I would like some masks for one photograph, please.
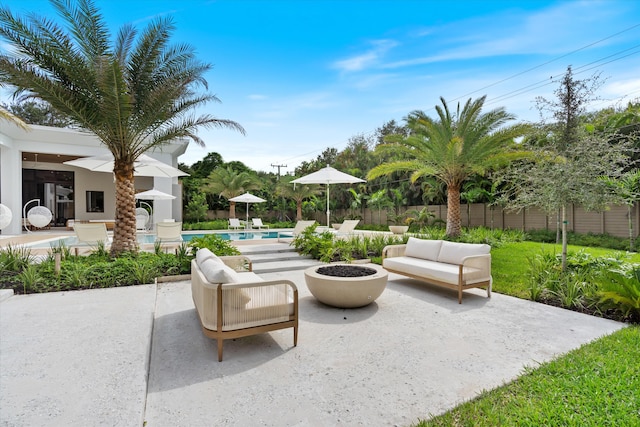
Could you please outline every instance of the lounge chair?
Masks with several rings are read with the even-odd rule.
[[[291,231],[284,231],[278,232],[278,242],[282,238],[294,238],[305,230],[309,227],[314,225],[317,222],[314,220],[302,220],[297,222],[293,230]]]
[[[228,230],[229,229],[243,229],[246,227],[242,224],[241,224],[240,220],[236,218],[229,218]]]
[[[177,248],[182,242],[182,222],[160,222],[156,224],[155,241],[160,244],[160,247],[166,249]]]
[[[182,222],[160,222],[156,224],[156,240],[163,242],[182,242]]]
[[[356,227],[360,220],[345,220],[342,224],[339,229],[335,230],[329,230],[329,233],[330,232],[337,236],[343,237],[351,235]]]
[[[74,229],[78,243],[78,245],[74,245],[76,255],[78,255],[79,246],[89,246],[94,247],[102,244],[106,247],[110,244],[111,240],[108,235],[106,225],[104,222],[90,223],[76,223],[74,225]]]
[[[264,228],[269,229],[269,225],[264,225],[261,219],[261,218],[253,218],[252,221],[252,228],[256,228],[260,229]]]

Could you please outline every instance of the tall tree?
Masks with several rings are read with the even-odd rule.
[[[473,174],[483,175],[492,168],[527,155],[515,149],[515,139],[523,134],[525,129],[524,125],[503,126],[514,117],[501,108],[482,113],[482,109],[486,96],[475,100],[469,99],[461,110],[460,103],[452,114],[445,100],[441,98],[442,106],[436,106],[437,120],[430,118],[422,111],[414,111],[405,119],[411,134],[405,138],[401,136],[394,141],[376,146],[376,151],[383,153],[393,153],[400,158],[379,165],[370,170],[367,177],[371,179],[401,171],[411,172],[411,181],[416,182],[419,178],[432,176],[443,182],[447,187],[447,219],[446,234],[451,237],[459,236],[461,231],[460,194],[462,184]]]
[[[59,25],[51,19],[30,14],[23,18],[15,15],[6,7],[0,8],[0,34],[12,47],[0,55],[0,83],[14,86],[22,99],[37,99],[47,102],[54,108],[74,121],[77,126],[93,132],[114,156],[114,173],[116,193],[116,222],[111,253],[116,256],[123,251],[137,251],[134,188],[134,162],[144,152],[179,138],[188,138],[201,145],[205,145],[195,132],[200,127],[224,127],[245,132],[239,124],[207,115],[195,116],[191,114],[194,109],[210,101],[219,101],[214,95],[197,93],[196,89],[207,86],[204,74],[212,67],[197,60],[193,48],[185,44],[171,45],[170,40],[174,27],[171,18],[157,18],[140,33],[132,25],[123,25],[112,45],[110,30],[92,0],[51,0],[66,28]]]
[[[37,125],[57,127],[65,128],[72,124],[72,121],[60,113],[47,103],[42,101],[31,101],[17,102],[3,106],[8,110],[18,117],[19,117],[27,123]]]
[[[239,172],[235,170],[230,166],[225,167],[218,167],[209,175],[205,181],[205,191],[218,195],[227,199],[233,198],[251,190],[255,190],[260,189],[261,183],[258,177],[247,172]],[[236,218],[235,207],[236,203],[230,200],[229,218]]]
[[[527,161],[514,165],[499,178],[502,183],[500,201],[508,207],[520,209],[532,206],[541,208],[551,215],[557,213],[560,219],[562,244],[562,268],[566,270],[567,248],[567,207],[571,204],[578,204],[589,210],[603,210],[614,198],[603,177],[617,178],[629,162],[625,152],[625,143],[610,144],[608,134],[589,132],[590,126],[585,126],[584,115],[586,107],[594,98],[595,92],[599,86],[598,75],[582,80],[576,80],[569,66],[555,93],[556,98],[552,100],[538,98],[538,107],[543,118],[543,122],[535,135],[525,141],[536,154],[535,161]],[[544,122],[544,113],[549,113],[553,120],[549,123]]]

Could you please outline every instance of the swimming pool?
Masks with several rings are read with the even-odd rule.
[[[278,232],[274,231],[233,231],[231,232],[211,232],[207,233],[189,232],[182,233],[182,238],[184,242],[188,242],[197,237],[202,237],[211,234],[218,236],[224,240],[233,241],[263,240],[274,239],[278,239]],[[47,248],[64,245],[69,246],[79,245],[76,236],[66,236],[26,245],[31,248]],[[155,244],[155,234],[137,234],[138,244]]]

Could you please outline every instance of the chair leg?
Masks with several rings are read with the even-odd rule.
[[[292,329],[294,329],[294,347],[297,346],[298,334],[298,327],[296,326]]]
[[[461,286],[458,290],[458,301],[460,305],[462,302],[462,289]]]
[[[222,338],[218,338],[217,340],[218,358],[219,362],[221,362],[223,358],[223,340]]]

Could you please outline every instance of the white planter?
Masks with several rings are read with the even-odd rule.
[[[390,225],[389,228],[390,231],[394,234],[399,234],[401,235],[407,232],[409,227],[407,226],[394,225]]]

